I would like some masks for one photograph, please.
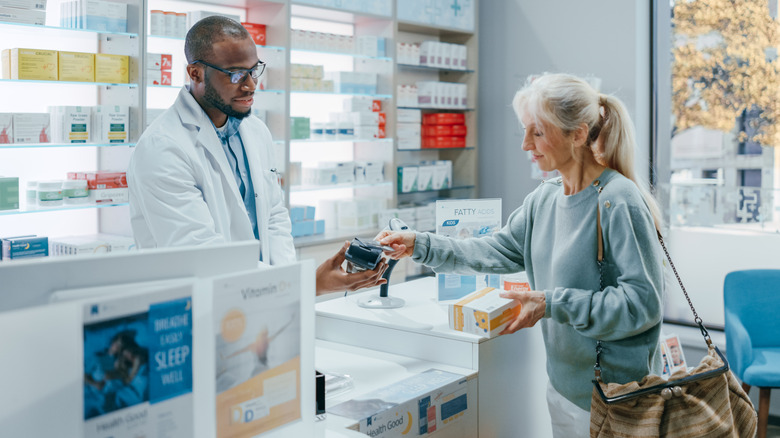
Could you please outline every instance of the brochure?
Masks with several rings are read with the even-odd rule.
[[[502,213],[501,199],[478,199],[474,200],[440,200],[436,202],[436,231],[438,235],[460,239],[475,237],[479,238],[488,236],[501,229]],[[500,288],[500,274],[465,275],[451,274],[437,274],[438,290],[438,297],[439,301],[458,299],[477,290],[487,287]]]
[[[244,274],[215,281],[213,302],[215,335],[216,425],[218,438],[252,437],[286,424],[301,419],[301,390],[299,385],[301,368],[300,265],[281,268]]]
[[[192,284],[161,288],[157,290],[134,294],[110,295],[106,294],[86,299],[83,311],[84,367],[83,374],[84,438],[134,438],[141,437],[172,438],[193,436],[192,361]]]

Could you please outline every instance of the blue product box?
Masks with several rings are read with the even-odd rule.
[[[43,257],[48,256],[49,245],[48,244],[48,237],[43,237],[28,236],[22,237],[7,238],[2,240],[2,260],[8,260],[33,257]]]
[[[306,206],[294,206],[290,205],[290,217],[293,224],[303,221],[305,217]]]
[[[294,222],[292,225],[292,236],[295,237],[309,236],[314,234],[314,221],[302,221],[298,222]]]
[[[314,206],[305,206],[305,210],[304,217],[305,220],[314,220],[315,216],[315,210],[316,210]]]
[[[316,220],[315,223],[315,227],[314,234],[324,234],[325,230],[325,220]]]

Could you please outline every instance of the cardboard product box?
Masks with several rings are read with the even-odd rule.
[[[451,162],[445,161],[436,161],[435,164],[433,182],[433,190],[445,189],[451,187],[452,171]]]
[[[13,113],[0,113],[0,144],[8,144],[13,143],[14,138],[13,133]]]
[[[253,23],[245,22],[241,22],[242,26],[247,29],[252,38],[256,45],[266,45],[266,25],[264,24]]]
[[[104,189],[115,189],[128,188],[127,183],[126,172],[104,171],[99,171],[95,172],[88,172],[80,173],[87,181],[89,190],[92,191]]]
[[[129,107],[121,105],[100,105],[93,108],[93,123],[94,131],[93,140],[100,143],[126,143],[129,139],[129,130],[130,126],[129,119]]]
[[[19,177],[4,177],[0,176],[0,210],[14,210],[19,209]]]
[[[3,0],[2,3],[4,7],[8,7],[20,9],[31,10],[44,11],[46,10],[47,0]]]
[[[168,54],[148,53],[146,57],[146,70],[163,70],[168,71],[172,69],[172,55]]]
[[[455,330],[490,338],[496,337],[505,327],[509,325],[520,310],[519,304],[513,300],[499,297],[499,293],[503,290],[488,287],[469,294],[455,303],[449,304],[449,327]]]
[[[147,70],[146,81],[147,85],[157,85],[172,86],[172,72],[169,70]]]
[[[448,427],[456,427],[466,411],[475,407],[469,406],[468,395],[468,383],[473,377],[443,371],[436,369],[429,370],[339,404],[328,409],[328,413],[351,419],[354,421],[348,428],[375,438],[386,438],[427,436]]]
[[[427,114],[424,114],[422,119],[424,125],[448,125],[465,124],[465,115],[461,113],[431,113]]]
[[[293,237],[309,236],[315,234],[315,222],[311,220],[303,220],[305,221],[296,222],[292,223],[292,229],[291,233]]]
[[[46,18],[45,5],[43,10],[39,9],[23,9],[15,7],[6,7],[9,6],[5,0],[0,7],[0,21],[14,23],[37,25],[45,25],[45,16]]]
[[[365,163],[364,172],[364,179],[366,183],[377,183],[381,182],[385,180],[384,175],[384,162],[380,161],[371,161]]]
[[[418,165],[418,172],[417,191],[426,191],[433,190],[433,179],[435,166],[429,165]]]
[[[95,74],[95,55],[91,53],[71,52],[60,51],[58,54],[58,76],[60,81],[90,82],[94,82]]]
[[[315,230],[314,234],[324,234],[325,230],[325,220],[316,220],[314,221],[315,225]]]
[[[50,107],[53,137],[55,141],[67,143],[86,143],[92,141],[94,127],[92,119],[92,107],[86,106],[61,106],[59,107]]]
[[[95,81],[102,83],[129,83],[129,57],[125,55],[115,55],[99,53],[95,55]]]
[[[50,127],[50,115],[47,113],[17,113],[13,115],[13,143],[47,143],[51,142]]]
[[[48,237],[26,236],[22,237],[6,238],[2,240],[2,260],[8,260],[48,256],[49,252]]]
[[[51,239],[51,256],[77,255],[107,253],[111,251],[111,245],[105,240],[96,235],[89,236],[72,236],[56,238]]]
[[[306,117],[291,117],[291,124],[290,128],[291,134],[291,139],[306,139],[310,138],[310,119]]]
[[[57,81],[58,77],[58,60],[57,51],[53,50],[23,49],[25,48],[15,48],[9,49],[9,54],[7,56],[9,60],[9,79]]]
[[[125,203],[129,201],[129,192],[127,188],[114,188],[110,189],[95,189],[97,190],[90,189],[89,194],[89,200],[97,204],[108,204]]]
[[[409,123],[420,124],[422,119],[422,114],[421,110],[417,109],[398,109],[396,113],[396,123]]]
[[[422,135],[426,137],[447,136],[452,136],[453,132],[452,125],[423,125],[421,129]]]
[[[406,165],[398,167],[398,193],[402,193],[417,192],[417,182],[419,169],[417,165]]]

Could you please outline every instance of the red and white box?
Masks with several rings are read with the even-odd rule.
[[[161,85],[172,86],[172,71],[156,70],[147,70],[147,85]]]
[[[428,114],[423,114],[423,125],[461,125],[465,124],[465,115],[461,113],[432,113]]]
[[[164,70],[168,71],[172,69],[172,54],[165,54],[149,53],[147,55],[146,70]]]
[[[247,22],[242,22],[241,25],[247,29],[256,45],[266,45],[266,24],[251,23]]]
[[[82,176],[86,179],[90,190],[126,188],[128,187],[127,183],[126,172],[106,171],[98,171],[96,172],[87,172],[83,173],[79,172],[77,176]]]

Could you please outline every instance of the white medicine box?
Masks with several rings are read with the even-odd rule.
[[[449,327],[455,330],[490,338],[496,337],[506,327],[513,321],[520,309],[519,304],[513,300],[500,297],[501,290],[488,287],[467,295],[455,303],[449,304]]]

